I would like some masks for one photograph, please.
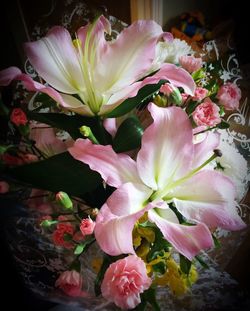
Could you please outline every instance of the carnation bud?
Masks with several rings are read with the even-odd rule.
[[[56,201],[60,204],[67,209],[71,209],[73,208],[73,204],[70,198],[67,193],[61,191],[56,194]]]
[[[44,219],[46,220],[41,221],[40,226],[44,228],[48,228],[53,225],[57,223],[58,223],[58,221],[49,219]]]

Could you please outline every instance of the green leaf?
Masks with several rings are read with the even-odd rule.
[[[133,116],[128,118],[120,125],[114,138],[113,145],[113,149],[117,152],[123,152],[138,148],[141,144],[141,138],[143,133],[143,129],[141,124],[137,117]]]
[[[202,79],[205,75],[204,68],[200,68],[200,69],[196,71],[193,73],[192,72],[192,77],[194,80],[195,81]]]
[[[199,102],[190,100],[188,103],[186,110],[186,113],[189,115],[193,114],[192,113],[195,109],[200,103]]]
[[[64,191],[70,195],[81,197],[86,193],[95,189],[103,182],[99,174],[91,170],[88,165],[76,160],[67,152],[65,152],[54,156],[48,159],[41,161],[13,168],[8,170],[7,173],[8,174],[20,181],[26,183],[32,187],[39,188],[54,192]]]
[[[199,255],[195,256],[195,258],[200,264],[204,269],[209,269],[209,267],[205,261],[199,256],[197,256]]]
[[[160,311],[160,308],[157,301],[156,296],[156,289],[151,287],[152,288],[150,288],[141,295],[143,297],[143,301],[144,300],[152,305],[154,311]]]
[[[191,268],[192,262],[184,256],[181,254],[179,254],[180,258],[180,267],[181,271],[187,275],[189,274]]]
[[[152,266],[153,270],[153,271],[157,272],[161,274],[164,274],[166,271],[166,263],[162,262],[160,262]]]
[[[145,299],[144,300],[141,294],[141,303],[138,305],[133,309],[131,310],[134,311],[144,311],[146,307],[147,303]]]
[[[149,262],[157,258],[157,256],[162,256],[164,251],[168,251],[168,250],[171,245],[163,236],[161,232],[158,228],[156,228],[154,229],[155,233],[155,241],[149,252],[147,256],[147,261]]]
[[[121,116],[129,112],[137,106],[144,103],[151,98],[154,94],[158,92],[162,84],[163,84],[167,81],[163,80],[162,80],[157,84],[153,84],[144,86],[143,88],[139,90],[138,94],[135,97],[126,99],[126,100],[112,111],[106,115],[104,116],[107,117],[112,118]]]
[[[39,103],[39,106],[32,111],[38,111],[45,108],[56,107],[57,107],[57,102],[51,98],[51,97],[44,93],[38,93],[34,99],[34,103]]]
[[[86,251],[95,240],[95,238],[90,236],[84,243],[78,244],[75,248],[74,253],[75,255],[79,255],[84,251]]]
[[[55,128],[64,130],[68,132],[74,140],[75,139],[83,136],[80,134],[79,128],[83,125],[88,125],[88,127],[90,122],[91,124],[91,118],[84,117],[77,115],[71,116],[59,113],[37,113],[29,112],[28,110],[27,114],[29,118],[29,119],[33,120],[50,125],[50,126]]]
[[[0,116],[4,116],[7,117],[9,115],[10,111],[8,107],[4,104],[1,98],[0,99]]]
[[[102,124],[102,120],[98,117],[89,117],[78,115],[67,115],[60,113],[39,113],[27,112],[29,119],[35,120],[49,125],[54,128],[61,129],[68,132],[74,140],[75,139],[80,138],[84,138],[80,132],[80,128],[84,125],[90,127],[94,135],[101,144],[105,144],[110,143],[111,138],[104,128]]]
[[[78,244],[75,248],[74,253],[75,255],[79,255],[83,252],[86,245],[87,244]]]
[[[9,146],[0,145],[0,155],[4,154],[7,150],[8,152],[8,149],[10,149],[14,147],[14,145],[7,145]]]
[[[230,124],[227,122],[223,120],[222,120],[220,124],[217,125],[217,128],[222,129],[226,129],[230,127]]]
[[[212,237],[214,242],[215,248],[220,248],[221,247],[221,243],[220,242],[214,234],[212,234]]]

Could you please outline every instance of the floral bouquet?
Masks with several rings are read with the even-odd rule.
[[[116,38],[111,38],[111,24],[103,15],[93,22],[79,29],[73,39],[67,30],[59,26],[51,29],[45,37],[35,42],[27,42],[24,47],[29,60],[39,75],[39,80],[34,80],[14,66],[0,72],[0,85],[5,86],[18,79],[29,93],[24,101],[15,101],[14,108],[1,101],[2,114],[13,132],[1,146],[1,167],[4,178],[0,183],[1,196],[19,191],[20,186],[32,189],[25,203],[39,213],[39,232],[52,242],[55,248],[65,250],[69,263],[67,269],[58,276],[54,286],[70,296],[86,299],[100,295],[120,308],[143,310],[149,303],[155,310],[159,310],[156,295],[156,288],[168,286],[174,294],[180,295],[189,290],[198,277],[196,263],[204,264],[200,253],[218,244],[214,231],[217,227],[229,230],[242,230],[245,226],[237,211],[238,199],[233,179],[226,175],[225,155],[221,149],[220,136],[230,125],[224,118],[227,112],[238,109],[241,96],[240,88],[231,81],[224,82],[214,71],[215,65],[206,61],[184,41],[173,38],[171,33],[163,32],[160,26],[153,21],[138,21],[123,30]],[[96,277],[92,288],[86,290],[85,277],[81,268],[88,250],[97,246],[96,256],[90,263]]]

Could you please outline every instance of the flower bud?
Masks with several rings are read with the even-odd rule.
[[[154,103],[159,107],[166,107],[167,105],[167,98],[164,96],[156,95],[153,100]]]
[[[10,114],[10,119],[12,123],[13,123],[17,126],[23,125],[23,126],[27,124],[28,122],[27,116],[26,115],[22,109],[18,108],[14,108],[12,111],[11,116]]]
[[[91,128],[87,126],[81,126],[79,129],[80,133],[85,137],[90,139],[94,144],[99,144],[98,140],[96,138],[92,132]]]
[[[179,106],[180,105],[182,104],[182,97],[180,92],[178,88],[168,83],[167,83],[163,85],[162,85],[160,89],[160,93],[161,92],[168,97],[168,101],[170,104],[174,104]]]
[[[58,221],[50,219],[45,219],[40,222],[40,226],[44,228],[48,228],[52,226],[53,225],[57,224],[58,222]]]
[[[67,209],[71,209],[73,208],[73,204],[70,198],[67,193],[61,191],[56,194],[56,201],[61,205]]]
[[[92,234],[94,230],[95,226],[95,222],[90,218],[84,218],[86,219],[82,219],[80,226],[80,229],[83,235],[83,236]]]

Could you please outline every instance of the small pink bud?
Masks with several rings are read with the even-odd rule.
[[[80,225],[80,229],[83,235],[86,236],[84,235],[89,235],[93,233],[95,226],[95,222],[90,218],[86,218],[82,220]]]

